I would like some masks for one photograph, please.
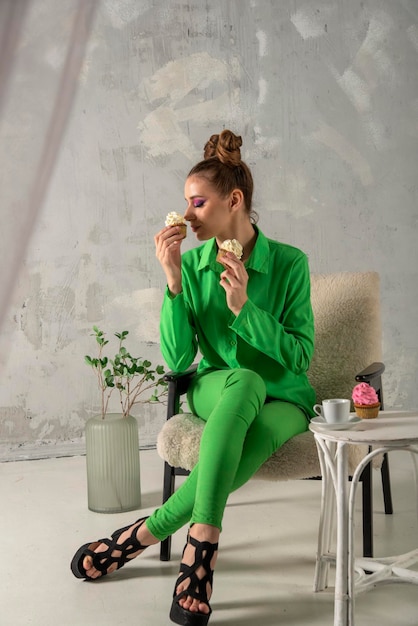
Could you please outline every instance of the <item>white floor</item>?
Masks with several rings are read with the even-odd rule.
[[[92,624],[103,626],[169,626],[168,612],[186,530],[179,531],[173,541],[173,560],[167,563],[160,562],[157,547],[149,548],[142,557],[98,583],[88,583],[75,579],[68,568],[72,555],[81,544],[104,536],[140,516],[138,512],[108,515],[94,513],[87,510],[86,495],[85,457],[65,458],[0,464],[2,512],[0,518],[1,553],[0,626],[88,626]],[[251,482],[231,496],[226,512],[212,602],[213,614],[209,624],[231,626],[324,626],[333,624],[333,589],[318,594],[312,593],[320,492],[320,481],[294,481],[283,483]],[[395,515],[384,516],[378,473],[374,472],[375,480],[375,553],[379,555],[408,551],[418,544],[416,499],[411,463],[407,454],[391,453],[391,468]],[[401,626],[418,624],[418,595],[416,586],[404,584],[382,586],[358,597],[356,604],[356,626]],[[155,451],[141,451],[142,513],[152,511],[161,501],[162,463]]]

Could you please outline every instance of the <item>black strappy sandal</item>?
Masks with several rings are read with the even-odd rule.
[[[129,537],[119,545],[118,541],[119,537],[133,525],[131,524],[116,531],[111,535],[111,539],[108,538],[100,539],[95,542],[90,542],[80,547],[74,556],[71,562],[71,570],[75,577],[93,581],[98,580],[108,573],[108,569],[113,563],[117,563],[117,569],[123,567],[133,554],[148,547],[141,544],[136,537],[136,533],[148,517],[138,519],[134,524],[134,527]],[[93,561],[93,566],[102,573],[98,578],[93,578],[89,577],[83,565],[83,561],[86,556],[91,556]],[[108,549],[99,553],[95,552],[89,548],[92,544],[97,542],[106,544]],[[117,551],[121,554],[117,557],[111,555],[113,551]]]
[[[201,542],[188,535],[188,542],[195,547],[195,557],[193,565],[187,565],[181,562],[179,575],[176,582],[170,614],[170,618],[173,622],[182,626],[206,626],[212,612],[207,595],[207,583],[213,588],[213,571],[210,564],[214,554],[218,548],[218,543]],[[199,612],[192,612],[180,606],[179,600],[185,596],[190,596],[207,605],[210,613],[206,614]],[[179,584],[187,579],[191,579],[188,588],[176,594],[176,590]],[[197,576],[196,571],[199,567],[203,567],[205,571],[205,575],[201,578]]]

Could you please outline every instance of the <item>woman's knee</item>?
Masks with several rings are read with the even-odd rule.
[[[192,412],[207,420],[221,399],[227,402],[228,406],[235,407],[245,405],[253,407],[251,413],[253,417],[258,414],[264,404],[266,397],[266,388],[263,379],[257,374],[251,370],[238,368],[230,370],[218,370],[197,376],[192,383],[188,391],[188,402]]]
[[[241,394],[250,401],[255,402],[258,406],[258,411],[261,410],[266,398],[266,386],[264,380],[254,371],[247,369],[235,369],[230,372],[225,388],[231,388],[236,392]]]

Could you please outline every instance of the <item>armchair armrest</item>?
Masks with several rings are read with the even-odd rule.
[[[171,371],[165,374],[164,379],[168,384],[167,414],[166,417],[167,420],[179,412],[180,400],[181,395],[185,394],[191,381],[197,370],[197,364],[195,364],[183,372],[177,372]]]
[[[381,377],[385,369],[385,365],[379,362],[375,362],[364,369],[355,376],[355,380],[359,382],[365,382],[371,385],[375,389],[381,404],[381,409],[384,410],[382,381]]]
[[[354,377],[359,382],[368,382],[372,379],[376,377],[381,376],[385,370],[385,365],[379,362],[375,362],[363,370]]]
[[[187,391],[187,387],[194,375],[197,370],[197,364],[193,364],[190,368],[182,372],[168,371],[164,376],[164,380],[170,384],[172,381],[179,389],[178,393],[181,395]]]

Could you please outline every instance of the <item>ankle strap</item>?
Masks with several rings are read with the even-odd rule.
[[[196,548],[200,547],[200,549],[207,550],[213,554],[217,549],[218,551],[218,542],[214,543],[213,543],[206,541],[200,541],[194,538],[189,534],[188,538],[188,542]]]

